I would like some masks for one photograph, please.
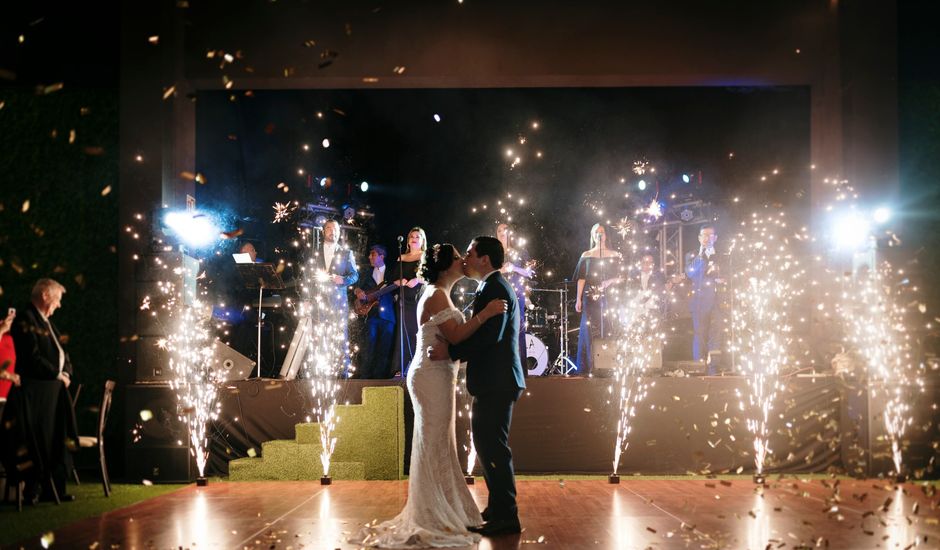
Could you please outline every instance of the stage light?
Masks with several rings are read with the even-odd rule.
[[[367,192],[369,188],[369,183],[366,181],[362,181],[360,185],[360,188],[362,192]]]
[[[647,186],[647,184],[644,179],[643,181],[641,178],[638,183],[638,189],[641,191],[645,190]]]
[[[849,250],[858,250],[869,241],[870,233],[870,223],[856,212],[847,212],[834,218],[834,224],[832,230],[832,234],[835,246],[840,249]]]
[[[888,208],[883,206],[875,209],[873,213],[873,217],[874,221],[878,224],[883,224],[890,220],[892,216],[892,211]]]
[[[433,117],[436,123],[441,121],[441,116],[438,114],[434,114]]]
[[[689,175],[687,174],[683,174],[682,177],[683,182],[687,184],[690,183],[691,179]]]
[[[194,248],[201,248],[215,243],[219,238],[220,230],[212,218],[206,214],[195,211],[172,211],[166,213],[163,219],[165,226],[173,232],[180,241]]]

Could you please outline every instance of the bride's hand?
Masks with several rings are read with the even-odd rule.
[[[500,315],[508,311],[508,303],[506,300],[498,299],[490,302],[487,305],[481,313],[485,316],[484,319],[488,319],[495,316]]]

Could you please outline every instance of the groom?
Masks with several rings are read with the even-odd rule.
[[[483,468],[484,476],[489,492],[488,506],[483,512],[484,525],[469,529],[488,536],[521,532],[516,501],[516,492],[511,452],[508,442],[513,405],[526,387],[517,344],[519,311],[514,290],[498,270],[504,265],[504,247],[496,237],[478,236],[471,242],[464,260],[464,275],[480,282],[473,305],[474,314],[483,310],[490,301],[500,299],[507,301],[507,312],[490,318],[472,335],[462,342],[448,347],[436,344],[428,351],[432,360],[467,360],[467,389],[474,398],[472,409],[473,442]]]

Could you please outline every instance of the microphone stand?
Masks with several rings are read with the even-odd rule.
[[[398,318],[399,332],[399,357],[400,355],[399,369],[404,379],[406,369],[404,363],[404,333],[405,329],[404,308],[404,285],[400,283],[403,279],[403,260],[402,245],[404,238],[399,235],[398,240],[399,257],[398,255],[399,279],[399,295],[398,306],[399,314]]]

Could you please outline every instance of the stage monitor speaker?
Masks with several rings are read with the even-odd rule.
[[[195,478],[195,464],[189,448],[189,430],[185,422],[181,419],[176,396],[169,385],[144,385],[137,384],[125,386],[124,424],[126,428],[125,455],[125,476],[132,481],[148,480],[154,482],[189,482]]]
[[[605,369],[611,370],[616,369],[618,365],[617,360],[618,347],[619,343],[615,338],[595,338],[592,343],[592,351],[594,363],[595,376],[598,376],[597,371]]]
[[[246,380],[251,374],[256,362],[243,355],[224,343],[217,340],[215,343],[215,354],[216,367],[221,373],[220,379],[224,381]]]

